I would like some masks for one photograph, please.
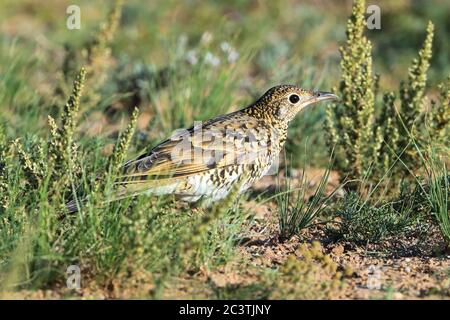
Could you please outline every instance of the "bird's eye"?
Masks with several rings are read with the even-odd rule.
[[[289,97],[289,101],[294,104],[297,103],[300,99],[300,98],[297,94],[293,94]]]

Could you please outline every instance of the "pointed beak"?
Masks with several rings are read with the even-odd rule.
[[[311,103],[315,103],[327,100],[338,100],[339,98],[338,96],[330,92],[316,91],[318,92],[315,92],[313,97],[311,99]]]

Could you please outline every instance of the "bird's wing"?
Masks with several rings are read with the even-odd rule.
[[[260,154],[267,151],[267,145],[261,144],[261,129],[256,130],[260,124],[259,120],[244,114],[236,115],[233,114],[210,121],[202,126],[193,127],[175,135],[153,148],[149,153],[142,156],[125,164],[121,183],[130,183],[137,180],[171,179],[189,176],[213,169],[238,164],[250,164]]]

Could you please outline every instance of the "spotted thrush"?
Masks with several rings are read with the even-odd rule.
[[[279,85],[270,89],[254,103],[238,111],[216,117],[203,123],[199,123],[188,129],[179,131],[170,138],[160,143],[148,152],[133,160],[127,162],[123,167],[122,174],[116,181],[116,199],[144,193],[152,195],[174,194],[184,201],[195,202],[201,199],[209,205],[224,198],[237,186],[239,193],[244,192],[256,181],[268,173],[270,168],[277,160],[286,140],[289,124],[298,113],[308,106],[324,100],[337,99],[337,95],[327,92],[305,90],[293,85]],[[75,200],[67,205],[69,211],[77,211],[78,207]]]
[[[210,203],[220,200],[227,196],[235,185],[239,182],[239,193],[244,191],[268,172],[276,160],[285,143],[289,124],[296,114],[308,106],[324,100],[337,99],[336,95],[326,92],[305,90],[293,85],[280,85],[270,89],[254,103],[241,110],[217,117],[176,133],[169,139],[162,142],[145,154],[126,163],[123,168],[123,175],[117,183],[118,197],[144,193],[156,195],[169,194],[177,195],[181,200],[192,202],[202,199]]]

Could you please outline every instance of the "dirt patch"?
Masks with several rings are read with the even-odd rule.
[[[277,236],[279,234],[275,209],[273,205],[258,207],[255,203],[251,204],[256,211],[255,222],[248,233],[248,237],[239,248],[242,255],[251,261],[251,265],[276,268],[283,264],[289,256],[295,254],[302,243],[311,243],[315,241],[321,242],[324,253],[329,255],[346,275],[345,280],[346,286],[336,298],[351,299],[399,299],[450,298],[450,252],[446,251],[438,230],[430,230],[425,243],[415,239],[401,238],[389,239],[377,244],[368,244],[364,246],[357,246],[352,243],[335,241],[327,236],[324,225],[317,225],[303,232],[300,238],[296,236],[284,242],[280,242]]]

